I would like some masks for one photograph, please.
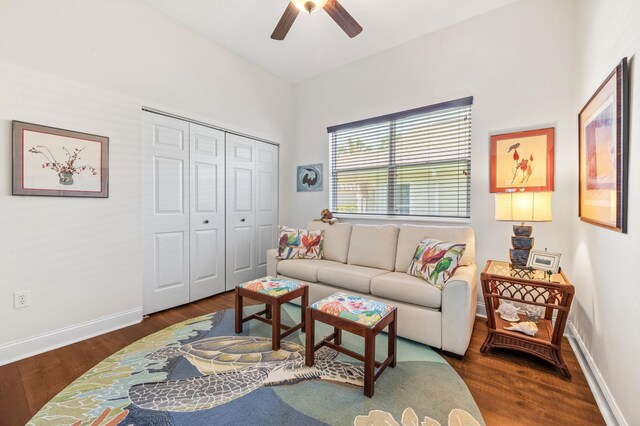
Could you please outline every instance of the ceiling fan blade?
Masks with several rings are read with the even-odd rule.
[[[299,9],[292,3],[294,2],[289,2],[287,7],[271,36],[272,39],[277,40],[284,40],[299,13]]]
[[[357,36],[363,29],[356,21],[337,0],[329,0],[324,7],[324,9],[329,15],[342,29],[350,38]]]

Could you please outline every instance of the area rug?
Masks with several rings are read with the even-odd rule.
[[[289,425],[446,425],[467,426],[484,424],[478,408],[463,381],[447,362],[429,347],[398,338],[398,362],[396,368],[387,368],[375,383],[375,394],[372,399],[363,396],[361,363],[327,348],[318,351],[314,368],[304,367],[304,335],[297,331],[282,342],[280,351],[271,351],[270,326],[254,320],[244,324],[242,335],[234,334],[234,311],[227,310],[181,322],[137,341],[98,364],[58,394],[30,420],[29,425]],[[285,304],[282,315],[284,324],[295,324],[299,319],[299,307]],[[362,351],[363,339],[349,333],[343,333],[343,345],[358,352]],[[376,357],[381,361],[386,354],[386,335],[381,333],[376,340]],[[316,323],[316,336],[328,335],[333,330],[323,324]]]

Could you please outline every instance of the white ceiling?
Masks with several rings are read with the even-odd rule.
[[[284,41],[271,41],[270,36],[290,0],[144,0],[147,4],[280,77],[290,82],[298,82],[338,67],[404,43],[426,34],[510,3],[517,0],[340,0],[340,2],[360,24],[365,30],[358,36],[351,40],[324,11],[318,11],[310,15],[300,13]]]

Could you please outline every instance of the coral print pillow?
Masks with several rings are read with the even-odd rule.
[[[322,259],[323,255],[323,242],[324,230],[312,230],[298,229],[280,226],[280,231],[278,252],[277,259]]]
[[[466,244],[444,242],[434,239],[426,238],[420,242],[416,250],[407,272],[410,275],[425,279],[429,283],[441,289],[444,283],[453,275],[466,248]]]

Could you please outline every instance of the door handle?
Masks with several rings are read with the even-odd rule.
[[[241,222],[245,222],[245,219],[243,218],[242,217]]]
[[[203,222],[204,224],[208,224],[209,222],[209,220],[204,220]]]

